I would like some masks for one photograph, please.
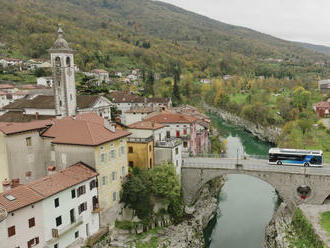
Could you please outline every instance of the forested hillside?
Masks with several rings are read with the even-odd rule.
[[[145,0],[0,0],[0,57],[22,57],[29,58],[48,57],[47,50],[52,44],[56,36],[57,23],[62,23],[67,39],[76,51],[76,62],[82,69],[87,70],[100,66],[109,70],[121,70],[136,67],[145,67],[165,73],[169,70],[171,64],[181,64],[183,69],[191,72],[200,77],[208,76],[212,77],[227,74],[262,75],[280,77],[293,77],[297,75],[312,74],[324,75],[328,73],[327,66],[320,68],[314,63],[330,61],[328,56],[304,48],[294,43],[285,41],[251,30],[222,23],[161,2]],[[274,61],[281,59],[281,63]]]

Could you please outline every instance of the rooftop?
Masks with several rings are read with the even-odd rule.
[[[153,108],[151,107],[134,107],[129,110],[125,112],[127,113],[151,113],[153,112]]]
[[[4,207],[8,211],[6,212],[11,212],[32,204],[36,203],[50,196],[60,192],[66,189],[90,179],[98,175],[95,171],[82,162],[79,162],[55,174],[41,178],[32,182],[25,184],[4,192],[0,194],[0,206]]]
[[[117,130],[114,132],[104,127],[104,122],[102,118],[102,124],[96,113],[90,113],[86,115],[84,114],[79,117],[79,116],[75,119],[70,118],[58,119],[54,120],[53,124],[45,131],[40,136],[54,138],[51,143],[64,144],[80,145],[91,146],[95,146],[121,138],[128,136],[130,133],[126,131],[122,130]]]
[[[136,129],[153,130],[157,130],[166,127],[166,125],[154,122],[155,121],[149,121],[146,120],[138,122],[132,124],[128,126],[128,128],[132,129]]]
[[[40,95],[39,95],[31,99],[19,99],[10,104],[7,105],[2,108],[5,109],[23,109],[27,108],[48,109],[55,109],[55,103],[54,96]],[[100,96],[86,95],[78,95],[77,98],[77,107],[80,109],[88,108],[93,106],[96,102],[99,97]]]
[[[26,114],[22,111],[10,111],[2,115],[0,115],[0,122],[30,122],[36,120],[42,120],[53,119],[54,117],[55,116],[43,115],[32,115]]]
[[[154,121],[157,123],[190,123],[188,124],[195,123],[197,120],[197,118],[193,117],[192,116],[178,113],[174,113],[166,111],[163,111],[163,112],[156,114],[150,117],[145,119],[147,121]]]
[[[0,131],[7,135],[24,132],[29,131],[37,130],[41,130],[45,128],[49,125],[51,125],[51,121],[49,120],[41,120],[37,121],[33,121],[24,123],[16,123],[0,122]]]

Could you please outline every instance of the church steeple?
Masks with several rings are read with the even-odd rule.
[[[53,86],[54,90],[56,115],[61,116],[71,116],[76,114],[76,91],[75,84],[74,65],[74,61],[73,50],[69,46],[68,42],[64,38],[63,31],[61,25],[59,25],[58,32],[58,36],[53,46],[49,51],[51,56],[52,69],[54,82]]]

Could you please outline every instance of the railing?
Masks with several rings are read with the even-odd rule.
[[[155,142],[155,146],[158,147],[169,147],[171,148],[176,146],[180,144],[182,144],[182,140],[177,138],[171,138],[173,139],[168,139],[164,141],[159,141]]]
[[[64,234],[71,230],[72,229],[82,224],[83,223],[82,216],[79,216],[74,222],[62,227],[63,228],[57,229],[59,228],[55,229],[57,228],[52,229],[52,238],[55,239],[59,238],[60,237]]]
[[[222,158],[235,159],[244,160],[249,159],[253,159],[268,160],[268,156],[266,155],[246,155],[248,154],[242,155],[238,155],[238,157],[228,157],[228,155],[226,154],[207,154],[209,153],[195,154],[195,155],[190,153],[189,156],[189,157],[196,158],[200,157],[203,158]]]
[[[129,142],[138,143],[147,143],[153,141],[153,136],[151,136],[147,138],[140,138],[128,137],[127,141]]]
[[[100,213],[102,210],[99,205],[98,203],[97,203],[93,205],[92,213]]]

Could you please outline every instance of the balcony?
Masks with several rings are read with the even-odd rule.
[[[95,214],[100,213],[102,211],[102,207],[101,209],[98,203],[97,203],[93,205],[92,213]]]
[[[136,143],[148,143],[152,141],[153,141],[153,136],[151,136],[147,138],[139,138],[129,137],[127,138],[127,142]]]
[[[181,144],[182,144],[182,140],[178,138],[173,138],[171,139],[167,139],[164,141],[159,141],[155,142],[155,147],[166,148],[172,148],[177,146]]]
[[[52,239],[51,239],[47,241],[46,240],[47,244],[50,244],[54,242],[62,236],[68,232],[82,224],[83,222],[82,216],[79,216],[74,222],[59,228],[54,228],[51,230],[52,234]]]

